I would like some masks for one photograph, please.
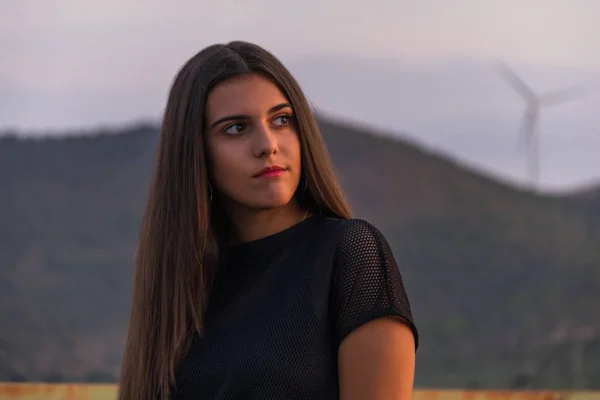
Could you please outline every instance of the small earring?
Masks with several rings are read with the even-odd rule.
[[[212,202],[213,197],[213,193],[212,186],[210,183],[211,182],[208,182],[209,202]]]
[[[304,177],[303,182],[304,180],[303,185],[303,191],[306,195],[308,192],[308,183],[306,177]]]

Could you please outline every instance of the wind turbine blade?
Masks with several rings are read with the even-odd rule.
[[[554,105],[566,102],[575,98],[583,92],[583,87],[579,85],[573,86],[553,91],[543,95],[540,99],[540,103],[544,105]]]
[[[502,77],[506,80],[509,85],[528,101],[537,98],[536,94],[531,89],[514,71],[504,64],[498,64],[498,71]]]

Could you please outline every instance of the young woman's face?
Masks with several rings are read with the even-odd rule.
[[[261,210],[284,206],[292,200],[300,179],[301,171],[300,145],[291,105],[288,100],[275,84],[261,75],[252,75],[236,77],[220,83],[208,95],[206,107],[206,116],[205,137],[212,167],[212,183],[224,197],[229,206],[240,205],[247,208]]]

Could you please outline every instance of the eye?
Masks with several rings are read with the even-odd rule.
[[[235,123],[237,124],[230,125],[224,129],[224,132],[229,135],[237,135],[243,132],[245,127],[245,125],[241,123]]]
[[[281,126],[285,126],[289,125],[291,117],[291,115],[282,115],[280,116],[279,116],[274,119],[275,125]]]

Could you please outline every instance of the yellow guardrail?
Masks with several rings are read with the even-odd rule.
[[[32,384],[0,383],[0,400],[108,400],[116,399],[116,385],[108,384]],[[600,400],[600,392],[569,392],[547,391],[518,391],[440,390],[419,389],[414,392],[413,400]]]

